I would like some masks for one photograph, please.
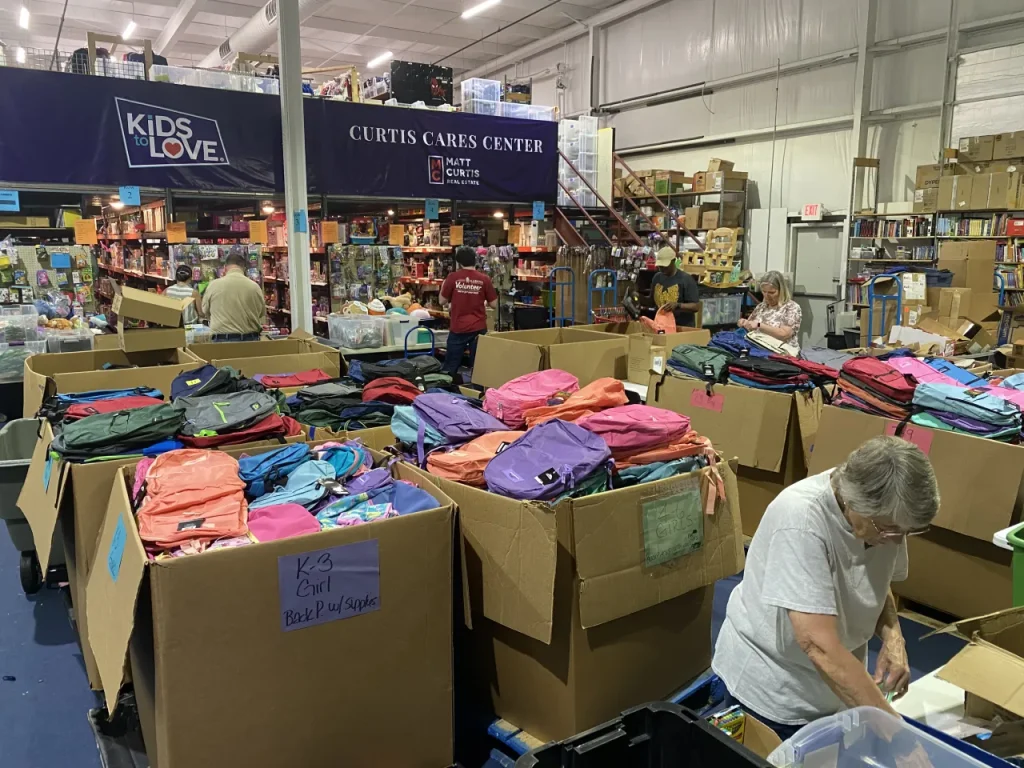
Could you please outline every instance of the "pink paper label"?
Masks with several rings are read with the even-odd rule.
[[[934,432],[928,428],[907,424],[902,431],[902,434],[897,435],[897,431],[898,423],[889,421],[886,425],[885,434],[892,436],[897,436],[917,446],[925,455],[929,455],[932,442],[934,436]]]
[[[723,409],[724,399],[724,395],[710,395],[704,390],[695,390],[691,392],[690,405],[695,407],[720,413]]]

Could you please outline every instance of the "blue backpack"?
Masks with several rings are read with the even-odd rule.
[[[947,384],[924,382],[917,385],[913,397],[914,410],[932,411],[966,417],[990,426],[1020,429],[1022,424],[1022,413],[1015,404],[977,389],[969,389]]]
[[[999,386],[1006,388],[1017,390],[1024,390],[1024,373],[1019,373],[1010,376],[1004,379]],[[926,362],[933,367],[936,367],[929,361]]]
[[[580,486],[584,480],[599,470],[606,471],[611,461],[611,452],[604,440],[594,433],[577,425],[557,419],[553,419],[532,428],[491,459],[483,473],[489,491],[520,500],[554,500]]]
[[[293,503],[309,508],[329,494],[330,490],[325,481],[333,482],[335,478],[335,467],[327,461],[309,460],[293,470],[284,486],[249,503],[251,509],[280,504]]]
[[[246,484],[246,492],[250,497],[259,498],[277,486],[297,468],[310,460],[310,449],[306,444],[296,443],[279,448],[269,452],[251,456],[246,456],[239,459],[239,476]]]
[[[749,357],[767,357],[773,353],[760,347],[746,339],[746,331],[720,331],[711,338],[709,346],[726,351],[733,355],[738,357],[745,349]]]
[[[424,427],[424,435],[423,439],[425,448],[430,450],[446,444],[445,437],[432,425],[423,423],[412,406],[400,406],[395,406],[391,422],[391,429],[397,441],[409,445],[416,445],[418,441],[418,434],[421,423]]]
[[[359,443],[350,442],[345,444],[334,446],[320,451],[320,461],[327,462],[334,468],[336,481],[343,482],[353,475],[362,468],[369,468],[372,464],[372,460],[366,448]]]
[[[237,371],[227,367],[218,368],[210,364],[206,364],[196,369],[183,372],[174,378],[171,385],[171,399],[174,400],[180,397],[185,397],[219,393],[225,390],[239,375]]]

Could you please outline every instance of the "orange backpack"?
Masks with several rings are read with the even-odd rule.
[[[245,535],[247,528],[247,506],[244,495],[245,484],[238,476],[238,461],[226,453],[199,449],[182,449],[160,454],[150,466],[145,479],[145,495],[138,513],[138,523],[141,540],[167,549],[191,541],[211,541],[221,538]]]
[[[551,406],[543,406],[527,410],[524,415],[527,427],[531,428],[546,421],[557,418],[566,421],[571,422],[607,408],[624,405],[628,402],[623,383],[613,378],[601,378],[584,387],[571,395],[560,404]]]
[[[674,313],[670,310],[662,308],[657,311],[654,320],[646,317],[641,317],[640,322],[646,327],[655,333],[675,333],[677,329]]]
[[[427,459],[427,468],[430,473],[439,477],[481,487],[485,486],[484,477],[484,468],[497,453],[502,444],[510,444],[525,433],[521,431],[497,431],[482,435],[452,451],[431,453]]]

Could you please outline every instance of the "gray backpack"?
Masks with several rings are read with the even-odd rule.
[[[277,411],[277,402],[273,396],[259,392],[239,392],[180,398],[174,401],[174,407],[184,412],[185,422],[180,434],[191,437],[209,436],[242,430],[258,423]]]

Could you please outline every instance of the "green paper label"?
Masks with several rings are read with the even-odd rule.
[[[703,544],[703,516],[700,490],[698,486],[668,497],[642,503],[642,516],[644,535],[645,567],[660,565],[699,550]]]

